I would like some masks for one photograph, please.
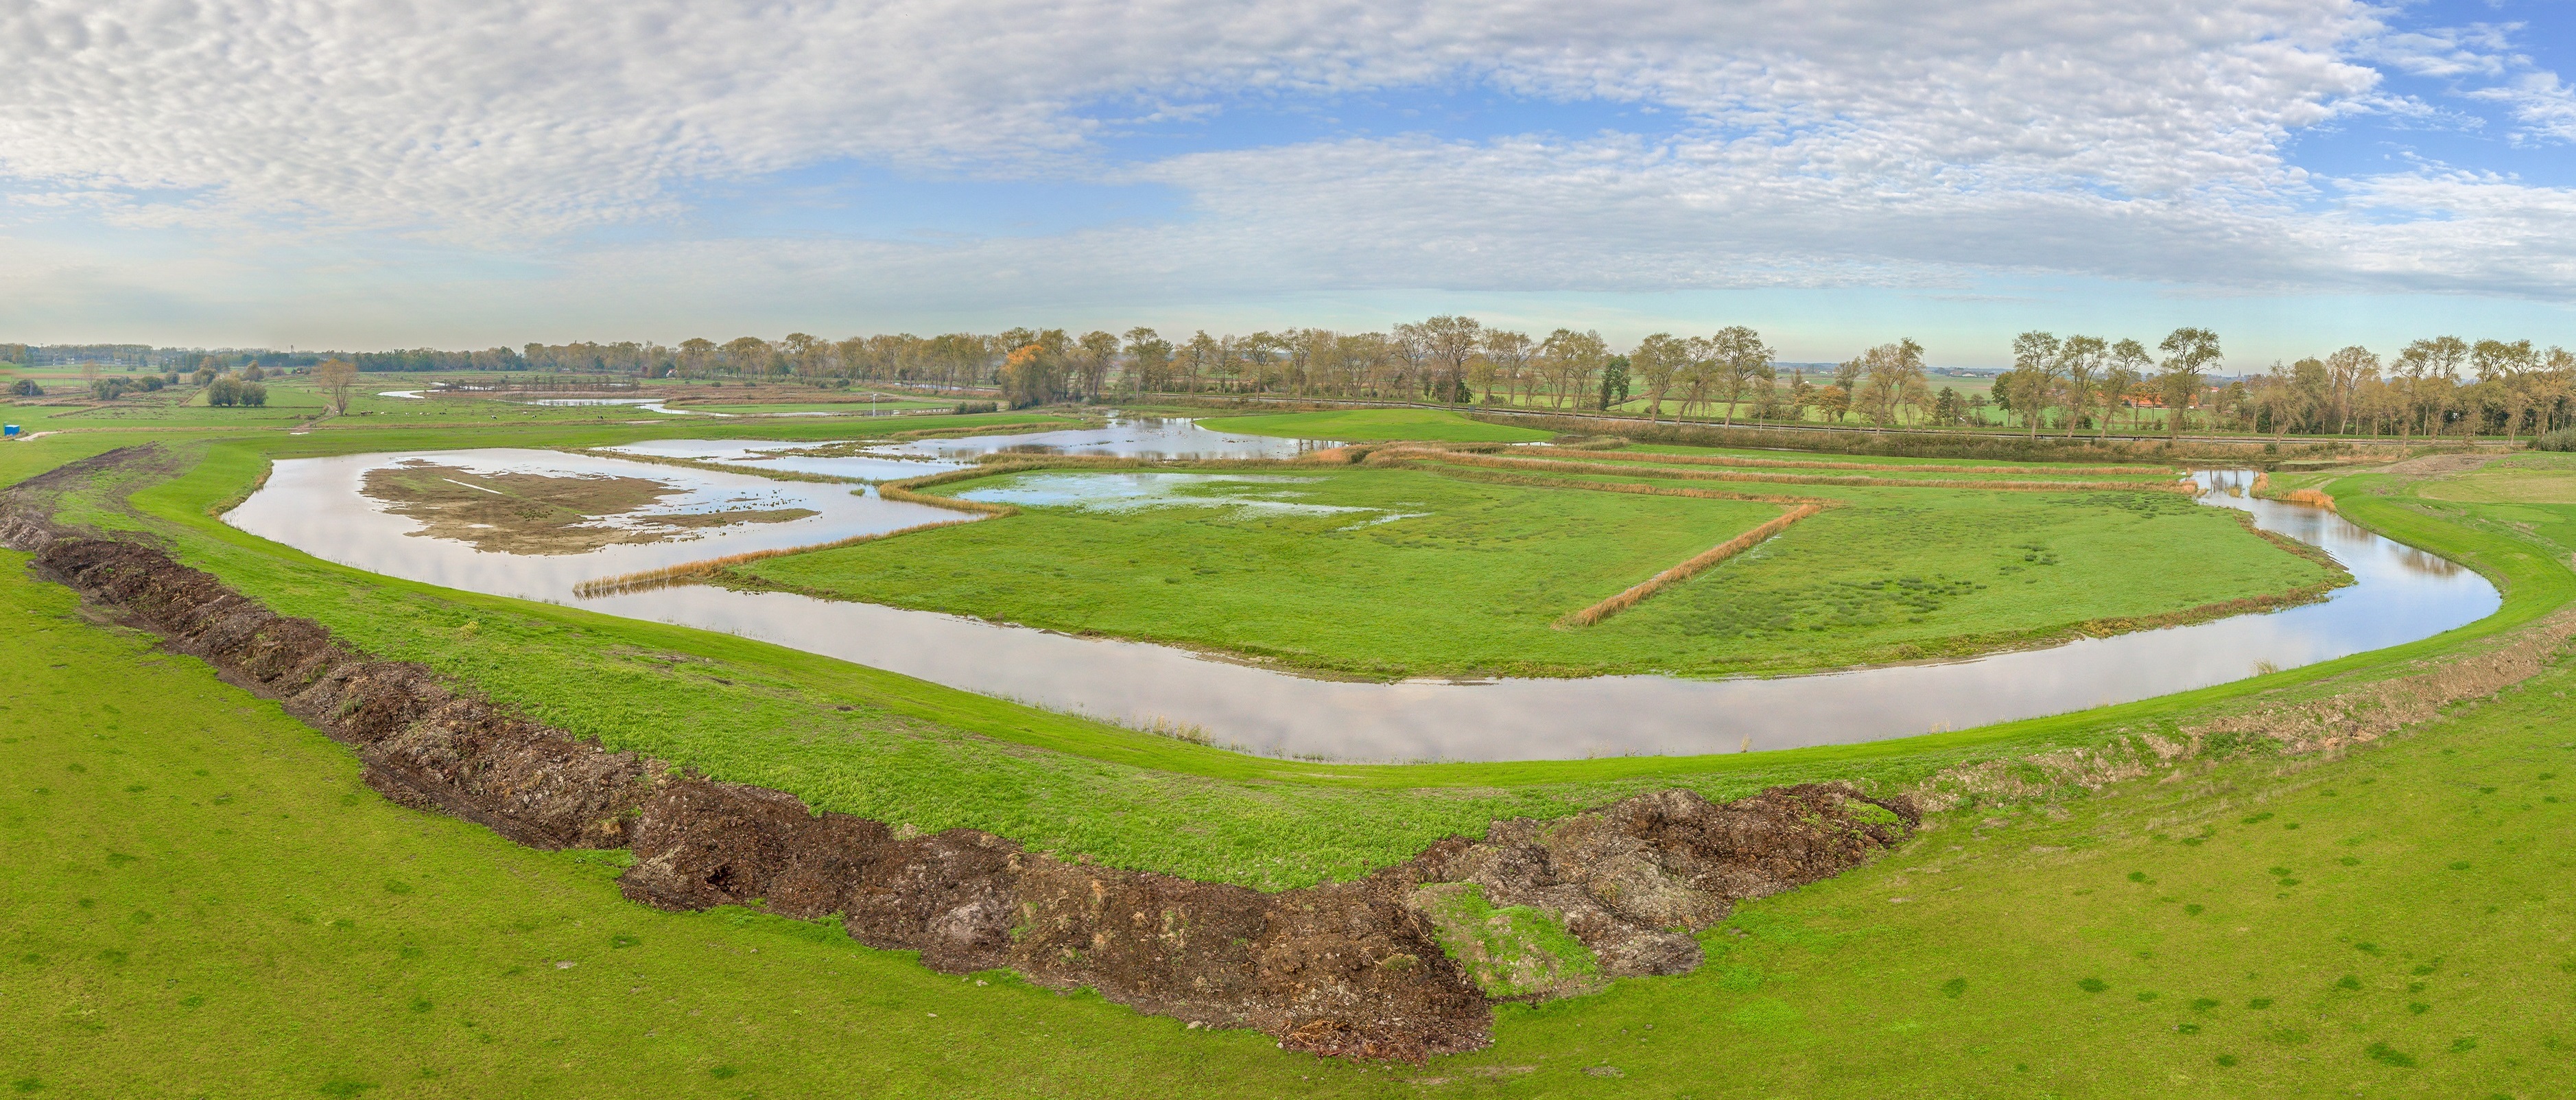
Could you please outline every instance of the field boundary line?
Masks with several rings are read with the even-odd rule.
[[[1555,624],[1560,628],[1588,627],[1630,608],[1673,584],[1682,582],[1779,534],[1798,522],[1825,510],[1825,505],[1806,503],[1794,507],[1784,514],[1736,536],[1613,596],[1563,617]]]

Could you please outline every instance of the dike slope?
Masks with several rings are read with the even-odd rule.
[[[1061,859],[975,829],[906,835],[877,820],[814,811],[787,793],[702,778],[660,760],[610,750],[508,712],[416,664],[380,660],[336,640],[316,621],[282,617],[148,544],[69,531],[52,523],[50,503],[59,490],[164,461],[155,448],[133,448],[66,466],[0,495],[0,544],[34,553],[33,567],[355,749],[370,786],[403,805],[448,812],[536,848],[630,848],[635,857],[620,886],[633,901],[683,911],[738,903],[805,920],[837,915],[854,940],[875,948],[919,951],[923,964],[949,974],[1006,967],[1050,988],[1093,987],[1112,1000],[1202,1026],[1259,1028],[1285,1048],[1341,1057],[1411,1060],[1486,1046],[1496,1000],[1541,1000],[1593,991],[1608,978],[1686,973],[1703,961],[1695,933],[1723,920],[1734,903],[1833,876],[1904,840],[1921,821],[1910,800],[1876,801],[1839,782],[1776,788],[1723,806],[1681,789],[1649,793],[1565,819],[1496,821],[1482,840],[1452,836],[1408,861],[1358,880],[1273,893]]]

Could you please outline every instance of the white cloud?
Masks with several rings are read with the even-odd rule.
[[[673,308],[873,295],[900,301],[1268,295],[1325,289],[1654,290],[1700,287],[1955,284],[1981,271],[2054,272],[2215,286],[2389,287],[2548,296],[2574,291],[2566,191],[2433,172],[2362,180],[2320,180],[2286,162],[2282,145],[2302,129],[2363,111],[2466,123],[2421,99],[2386,94],[2374,67],[2483,84],[2532,134],[2565,137],[2576,122],[2567,88],[2510,51],[2511,28],[2391,32],[2382,9],[2346,0],[2066,4],[2035,0],[1622,0],[1580,5],[1421,0],[958,0],[939,4],[667,0],[573,3],[532,0],[0,0],[0,141],[1,219],[29,227],[74,211],[164,248],[174,234],[226,250],[245,297],[330,294],[326,269],[382,298],[415,297],[454,313],[649,295]],[[1190,218],[1021,239],[912,244],[824,239],[597,243],[602,230],[680,235],[696,188],[840,160],[1039,178],[1170,184],[1189,196]],[[1102,154],[1094,115],[1204,117],[1229,98],[1366,94],[1463,80],[1525,97],[1651,104],[1685,120],[1674,135],[1345,138],[1122,164]],[[53,268],[185,296],[108,247],[51,246],[17,255],[22,279]],[[476,266],[497,257],[543,265],[541,277],[494,283]]]

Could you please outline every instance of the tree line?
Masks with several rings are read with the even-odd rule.
[[[421,349],[349,355],[360,371],[571,371],[702,380],[864,382],[944,390],[995,389],[1012,406],[1168,394],[1365,399],[1635,412],[1654,418],[1935,425],[2002,422],[2036,434],[2208,428],[2287,434],[2518,434],[2548,431],[2576,421],[2576,355],[2529,342],[2438,337],[2414,341],[2386,358],[2357,345],[2246,377],[2213,379],[2224,361],[2218,334],[2195,326],[2176,329],[2151,346],[2139,339],[2029,331],[2013,339],[2012,368],[1996,378],[1990,393],[1934,387],[1920,343],[1900,338],[1813,373],[1778,366],[1773,348],[1752,328],[1732,325],[1704,335],[1653,333],[1622,353],[1595,332],[1559,328],[1541,335],[1444,314],[1377,332],[1307,328],[1170,338],[1147,326],[1123,331],[1014,328],[997,333],[881,334],[830,340],[803,333],[713,341],[540,344],[472,351]]]

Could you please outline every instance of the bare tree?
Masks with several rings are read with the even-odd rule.
[[[1503,382],[1508,402],[1517,397],[1532,368],[1534,343],[1527,334],[1499,329],[1488,330],[1485,337],[1484,358],[1490,363],[1493,376]],[[1490,400],[1490,381],[1485,397]]]
[[[346,414],[352,390],[358,375],[356,364],[336,357],[318,364],[313,370],[314,381],[329,395],[335,414]]]
[[[2380,369],[2380,359],[2366,348],[2356,345],[2340,349],[2325,359],[2336,415],[2336,432],[2340,434],[2350,430],[2364,382],[2376,382]]]

